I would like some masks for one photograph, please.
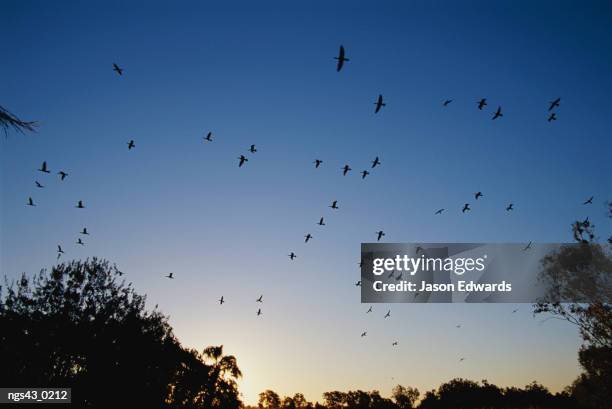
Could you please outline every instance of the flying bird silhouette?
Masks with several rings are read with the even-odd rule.
[[[135,148],[135,144],[134,140],[129,140],[131,141],[127,142],[128,148],[128,150],[130,150],[134,148]]]
[[[40,183],[37,181],[35,181],[35,185],[39,188],[44,188],[44,186]]]
[[[239,167],[242,167],[244,163],[248,161],[248,160],[244,155],[240,155],[240,157],[238,158],[240,162],[239,163]]]
[[[365,337],[367,335],[367,331],[363,331],[365,332],[362,332],[361,337]]]
[[[452,101],[453,103],[453,99],[448,99],[444,101],[443,104],[444,107],[448,106]]]
[[[583,203],[583,205],[592,204],[593,202],[594,196],[591,196],[590,198]]]
[[[360,279],[359,281],[356,282],[355,285],[356,286],[358,287],[361,286],[362,283]]]
[[[324,221],[324,217],[321,217],[318,223],[317,224],[321,226],[325,226],[326,225]]]
[[[462,362],[466,359],[463,357],[461,358],[460,358],[459,362]]]
[[[165,277],[170,279],[174,279],[173,274],[172,272],[170,273],[166,276]]]
[[[341,45],[340,45],[338,57],[333,57],[338,61],[337,64],[337,72],[339,72],[342,68],[344,64],[345,61],[349,61],[349,59],[345,57],[345,50],[343,46]]]
[[[63,171],[59,171],[58,174],[60,176],[60,180],[63,181],[68,175],[69,174]]]
[[[367,309],[366,314],[369,313],[371,313],[372,312],[372,308],[374,307],[370,306],[368,310]]]
[[[113,63],[113,71],[117,72],[117,74],[121,76],[123,71],[123,69],[119,67],[116,63]]]
[[[438,210],[435,212],[435,215],[442,214],[442,212],[446,209],[442,208]]]
[[[258,309],[257,313],[257,317],[258,316],[262,315],[262,313],[261,309]]]
[[[532,246],[532,242],[530,241],[523,249],[523,251],[525,251],[531,248]]]
[[[296,259],[297,255],[293,252],[292,251],[289,255],[289,258],[292,260],[294,260],[295,257]]]
[[[466,213],[464,212],[471,210],[469,206],[469,203],[465,203],[463,209],[462,208],[462,213]]]
[[[309,233],[303,237],[305,237],[305,243],[309,243],[308,242],[312,237],[313,236]]]
[[[483,197],[483,196],[482,192],[478,191],[480,192],[476,192],[474,195],[476,200],[477,200],[481,197]]]
[[[224,300],[224,296],[223,296],[218,300],[220,305],[221,305],[225,302]]]
[[[555,121],[557,120],[556,114],[557,113],[553,112],[549,115],[548,120],[548,122]]]
[[[315,168],[319,168],[319,167],[323,162],[322,160],[316,159],[315,160],[313,163],[315,164]]]
[[[40,171],[46,173],[50,173],[50,172],[47,167],[47,163],[45,160],[42,164],[40,169],[37,169]]]
[[[559,107],[560,106],[560,102],[561,98],[558,98],[548,104],[550,104],[548,111],[552,111],[555,107]]]
[[[376,113],[378,113],[382,107],[386,106],[386,103],[383,102],[383,97],[380,93],[379,95],[376,102],[374,104],[376,105],[375,112]]]
[[[500,117],[504,117],[503,116],[501,109],[501,106],[498,106],[498,108],[496,112],[495,111],[493,118],[492,116],[492,120],[494,120]]]
[[[506,207],[506,211],[511,211],[515,208],[513,208],[513,203],[511,203]]]
[[[478,109],[481,110],[487,105],[486,98],[482,98],[481,100],[477,102],[478,106]]]
[[[256,302],[262,303],[263,301],[263,295],[259,295],[261,296],[258,298],[257,298]]]
[[[254,153],[258,152],[257,151],[257,150],[254,144],[252,144],[249,149],[249,152]]]
[[[348,164],[346,165],[342,168],[343,172],[343,176],[346,176],[347,173],[352,170]]]
[[[86,244],[80,239],[82,238],[78,238],[77,242],[75,243],[83,246]]]
[[[334,200],[330,206],[329,207],[333,209],[339,209],[339,207],[337,205],[337,200]]]
[[[455,328],[461,328],[461,324],[459,324],[455,326],[457,327]]]
[[[385,315],[384,318],[387,318],[391,316],[390,311],[389,309],[388,311]]]
[[[57,249],[58,253],[63,254],[64,252],[61,246],[62,245],[57,245],[58,251]]]
[[[30,206],[36,206],[36,204],[34,204],[33,200],[30,196],[28,199],[27,205]]]
[[[86,227],[84,227],[80,233],[81,234],[85,235],[89,235],[89,233]]]
[[[381,163],[378,156],[372,161],[372,165],[371,168],[375,168],[377,166],[381,164]]]
[[[514,313],[515,313],[519,310],[517,309],[515,309],[511,312]]]
[[[398,341],[394,341],[392,344],[392,346],[397,346],[398,345]]]
[[[203,138],[205,141],[212,142],[213,140],[212,136],[212,132],[208,132],[208,134],[204,137]]]
[[[74,207],[82,209],[86,207],[83,204],[82,200],[79,200],[76,206]]]
[[[377,232],[376,231],[377,237],[377,241],[381,241],[379,240],[386,235],[385,234],[382,230]]]
[[[367,178],[365,177],[367,176],[371,173],[370,172],[366,170],[364,170],[361,172],[362,178],[363,179]]]

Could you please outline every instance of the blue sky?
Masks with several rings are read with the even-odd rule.
[[[245,374],[241,389],[249,403],[266,387],[285,394],[301,391],[314,400],[325,390],[355,388],[388,390],[397,382],[429,389],[457,375],[517,386],[535,379],[556,390],[571,382],[578,372],[576,351],[580,341],[574,328],[551,321],[541,325],[527,306],[483,305],[393,305],[393,320],[383,320],[384,304],[367,317],[356,288],[360,243],[374,240],[376,230],[383,229],[389,242],[555,242],[571,240],[570,222],[589,215],[603,239],[612,232],[603,204],[612,198],[612,144],[607,122],[610,117],[612,14],[607,2],[262,2],[205,3],[201,2],[5,2],[0,20],[3,59],[0,103],[20,116],[40,122],[38,134],[22,136],[13,133],[1,141],[0,268],[9,278],[54,264],[56,244],[64,246],[67,258],[104,257],[118,264],[135,287],[167,313],[180,341],[195,348],[221,343],[236,356]],[[557,122],[547,123],[548,101],[561,96]],[[342,43],[350,60],[338,74],[333,58]],[[357,175],[377,155],[383,163],[363,182]],[[486,196],[465,216],[459,210],[479,189]],[[259,150],[242,169],[237,167],[237,157],[255,143]],[[92,233],[83,248],[74,244],[83,225]],[[263,317],[255,318],[255,298],[264,293]],[[375,115],[373,101],[382,93],[388,105]],[[505,117],[492,122],[492,111],[501,104]],[[490,101],[485,113],[475,109],[480,97]],[[35,172],[46,159],[53,175]],[[53,173],[62,169],[70,174],[62,183]],[[355,170],[343,178],[340,168],[347,163]],[[121,78],[112,71],[114,61],[125,70]],[[206,145],[201,138],[212,130],[215,141]],[[39,204],[35,209],[24,206],[29,195]],[[229,301],[221,309],[215,302],[222,294]],[[337,199],[341,209],[333,213],[327,206]],[[510,201],[516,205],[512,215],[503,210]],[[325,161],[319,170],[311,164],[316,157]],[[128,152],[126,142],[134,138],[137,148]],[[80,212],[73,206],[83,199],[87,208]],[[324,228],[314,225],[322,215],[328,222]],[[594,205],[584,207],[581,202],[594,195]],[[299,255],[293,263],[286,256],[291,250]],[[303,244],[305,233],[315,236],[311,243]],[[440,207],[448,210],[441,217],[433,214]],[[456,362],[460,355],[469,358],[459,366]],[[174,282],[162,277],[172,270]],[[34,188],[37,179],[47,188]],[[367,341],[358,337],[367,328]],[[398,338],[401,348],[389,347]]]

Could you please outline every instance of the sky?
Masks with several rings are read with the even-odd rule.
[[[239,387],[246,403],[256,403],[258,393],[270,388],[285,396],[300,391],[313,401],[329,390],[377,389],[386,396],[397,382],[427,391],[456,376],[521,387],[535,379],[557,392],[578,375],[577,350],[581,342],[575,327],[533,316],[531,305],[460,304],[375,305],[370,315],[357,287],[360,243],[375,241],[377,230],[385,230],[387,242],[570,242],[570,223],[588,216],[603,240],[612,233],[604,203],[612,198],[612,144],[608,125],[612,84],[612,8],[609,2],[529,1],[479,2],[320,1],[298,2],[56,2],[4,0],[0,24],[2,54],[0,104],[22,118],[39,121],[38,133],[0,137],[0,269],[10,279],[54,265],[58,243],[64,247],[66,260],[98,256],[116,263],[152,307],[158,303],[184,345],[202,350],[205,346],[223,344],[225,352],[236,356],[244,375]],[[338,74],[333,57],[342,43],[350,60]],[[561,96],[556,122],[547,122],[548,102]],[[378,155],[382,163],[363,181],[358,174]],[[485,194],[467,215],[460,211],[477,190]],[[91,232],[84,247],[74,244],[83,226]],[[376,115],[373,103],[380,93],[388,104]],[[491,121],[496,106],[502,106],[504,118]],[[475,103],[485,97],[490,105],[480,112]],[[261,318],[255,315],[261,293],[264,297]],[[47,160],[51,175],[35,171]],[[111,70],[114,62],[125,70],[121,77]],[[340,170],[346,163],[354,170],[345,178]],[[70,175],[61,183],[55,173],[61,169]],[[241,169],[237,165],[241,153],[250,159]],[[328,209],[331,200],[338,200],[340,210]],[[319,170],[313,167],[314,158],[325,161]],[[516,209],[509,214],[503,209],[511,201]],[[137,148],[128,151],[126,143],[133,138]],[[38,207],[24,206],[31,195]],[[211,130],[213,143],[201,140]],[[293,251],[299,256],[293,262],[286,256]],[[87,209],[73,208],[82,199]],[[594,195],[593,206],[581,204]],[[315,225],[323,215],[327,226]],[[306,232],[315,237],[305,245]],[[389,307],[393,317],[382,319]],[[255,143],[258,153],[246,152]],[[173,271],[173,282],[163,277]]]

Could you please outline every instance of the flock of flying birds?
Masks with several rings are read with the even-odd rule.
[[[345,48],[341,44],[338,56],[333,58],[337,60],[336,71],[340,73],[346,62],[351,61],[346,56]],[[559,107],[561,98],[557,98],[549,103],[548,112],[548,122],[557,120],[555,109]],[[365,179],[382,162],[377,155],[371,162],[371,168],[360,171],[361,179]],[[374,113],[377,114],[387,105],[382,94],[379,94],[374,103]],[[89,236],[87,228],[83,227],[75,243],[84,247],[82,236]],[[250,159],[242,153],[238,158],[238,167],[243,167]],[[482,110],[488,105],[487,98],[482,98],[476,102],[478,110]],[[502,107],[498,106],[491,119],[496,120],[503,117]],[[44,174],[51,173],[45,160],[38,171]],[[347,164],[340,169],[344,177],[354,169]],[[213,132],[208,132],[203,138],[205,143],[213,143]],[[62,182],[69,176],[67,172],[61,170],[56,173]],[[123,76],[123,69],[114,62],[113,69],[119,76]],[[462,214],[471,211],[471,203],[465,203],[461,209]],[[480,191],[473,193],[474,201],[479,201],[485,195]],[[62,246],[57,244],[57,260],[65,253]],[[314,159],[314,169],[319,169],[324,161],[320,159]],[[382,229],[375,233],[378,242],[386,235]],[[305,233],[303,242],[308,243],[313,239],[312,233]],[[329,206],[333,210],[339,210],[338,200],[333,200]],[[128,150],[134,149],[136,145],[134,140],[129,140],[127,144]],[[80,200],[76,203],[75,208],[80,209],[85,209],[84,201]],[[258,150],[253,143],[247,152],[254,155]],[[504,207],[507,212],[514,210],[514,203],[509,203]],[[298,255],[292,250],[287,256],[293,261]],[[30,196],[26,204],[33,207],[37,205]],[[452,103],[454,99],[447,99],[441,104],[445,107]],[[324,216],[316,224],[320,226],[326,226]],[[582,204],[586,205],[592,204],[594,198],[590,197]],[[41,189],[46,187],[36,179],[35,186]],[[434,212],[435,215],[440,215],[447,209],[441,208]],[[263,303],[263,294],[256,299],[256,303]],[[222,295],[218,302],[222,306],[226,301]],[[173,273],[164,276],[169,279],[175,279]],[[391,316],[391,309],[384,316],[385,320]],[[373,309],[371,305],[365,314],[372,313]],[[367,337],[367,331],[362,331],[361,337]],[[531,242],[523,249],[526,250],[531,249]],[[258,307],[257,316],[262,315],[262,310]],[[398,346],[398,341],[393,341],[392,346]],[[361,286],[361,281],[357,281],[356,286]],[[461,328],[461,324],[457,324],[456,328]],[[511,312],[516,314],[518,308]],[[464,356],[459,361],[464,361]],[[120,275],[124,274],[117,270]]]

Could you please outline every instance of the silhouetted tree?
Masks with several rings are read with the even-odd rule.
[[[579,352],[579,361],[585,372],[578,377],[569,389],[571,393],[582,407],[587,408],[598,409],[609,408],[612,401],[612,348],[608,346],[597,346],[591,345],[582,347]]]
[[[8,131],[11,127],[18,132],[23,133],[26,131],[35,131],[36,122],[30,121],[24,121],[20,119],[16,116],[1,106],[0,107],[0,127],[4,130],[5,136],[8,135]]]
[[[426,392],[418,407],[420,409],[437,409],[441,407],[440,400],[436,390],[431,390]]]
[[[344,396],[344,402],[345,407],[353,409],[369,409],[370,405],[371,398],[369,393],[359,390],[355,391],[348,391]]]
[[[186,350],[183,354],[183,359],[175,380],[172,385],[170,398],[167,400],[180,406],[189,404],[194,407],[211,408],[239,408],[241,404],[236,381],[241,375],[234,356],[223,356],[223,346],[206,347],[202,353],[192,350]]]
[[[416,388],[409,387],[405,387],[401,385],[398,385],[393,388],[392,392],[392,396],[398,408],[403,409],[410,409],[414,408],[417,401],[419,397],[420,393]]]
[[[295,409],[307,409],[312,407],[312,404],[305,399],[304,395],[300,393],[296,393],[293,397],[292,399],[292,403],[293,403]]]
[[[259,394],[258,408],[263,409],[280,409],[281,405],[281,399],[279,395],[275,392],[271,390],[267,390]]]
[[[438,389],[438,393],[440,400],[444,405],[441,407],[448,408],[453,407],[457,409],[474,409],[479,408],[479,387],[478,383],[473,381],[459,378],[457,378],[441,385]]]
[[[206,362],[210,360],[208,382],[206,390],[210,392],[204,400],[204,407],[236,407],[234,405],[239,403],[237,398],[238,392],[236,380],[243,375],[238,367],[236,358],[232,355],[226,356],[223,355],[223,346],[211,346],[204,349],[203,354],[199,357]]]
[[[369,393],[370,400],[370,404],[369,409],[397,409],[397,406],[391,399],[382,397],[378,391],[374,390]]]
[[[346,394],[342,392],[336,391],[332,391],[323,393],[323,398],[325,406],[329,409],[339,409],[343,407],[346,400]]]
[[[82,262],[71,262],[53,267],[49,274],[45,269],[29,280],[25,274],[15,283],[7,284],[6,295],[0,293],[0,359],[2,366],[0,373],[0,384],[6,387],[41,386],[72,388],[74,406],[95,408],[124,407],[196,408],[237,408],[241,405],[232,378],[239,374],[233,358],[223,357],[217,361],[221,367],[206,364],[202,356],[193,351],[183,349],[174,336],[165,316],[158,311],[146,311],[145,299],[122,281],[116,269],[104,261],[93,259]]]
[[[551,318],[564,320],[577,326],[584,341],[579,352],[579,361],[585,371],[574,383],[570,389],[571,393],[583,407],[597,409],[609,407],[612,397],[612,352],[612,257],[610,246],[595,243],[594,226],[587,220],[575,222],[572,226],[573,235],[578,244],[574,246],[565,246],[544,259],[542,274],[550,286],[551,292],[546,299],[534,306],[534,314],[548,313]],[[560,303],[564,300],[575,300],[584,302]]]
[[[292,397],[287,396],[282,399],[281,408],[282,409],[295,409],[295,405],[294,401]]]

